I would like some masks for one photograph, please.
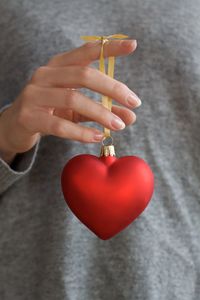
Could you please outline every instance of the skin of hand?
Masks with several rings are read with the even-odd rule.
[[[92,62],[99,59],[101,47],[101,41],[89,42],[68,52],[63,52],[52,57],[47,64],[36,69],[32,76],[11,106],[4,110],[0,117],[0,153],[2,157],[6,162],[11,163],[17,153],[22,153],[27,151],[33,147],[41,135],[52,135],[64,138],[75,140],[86,143],[96,142],[100,142],[104,136],[104,133],[94,128],[83,126],[78,122],[86,122],[90,121],[97,122],[103,126],[112,130],[121,130],[127,125],[134,123],[136,119],[135,113],[131,110],[139,106],[141,102],[138,96],[123,83],[103,73],[97,69],[89,66]],[[134,51],[137,46],[137,40],[128,40],[124,41],[110,40],[104,44],[104,57],[127,55]],[[116,100],[123,106],[113,105],[111,112],[101,104],[94,101],[78,91],[78,88],[87,88]]]

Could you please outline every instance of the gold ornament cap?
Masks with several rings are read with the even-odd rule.
[[[101,151],[100,156],[116,156],[115,152],[114,145],[111,145],[107,146],[103,146],[101,147]]]
[[[112,144],[113,140],[111,136],[107,136],[109,137],[105,137],[102,141],[102,145],[101,149],[100,156],[116,156],[115,151],[114,145]]]

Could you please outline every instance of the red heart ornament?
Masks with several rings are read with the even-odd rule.
[[[81,154],[70,159],[63,169],[61,177],[61,184],[64,197],[67,204],[76,217],[101,239],[105,240],[112,237],[127,227],[131,223],[141,214],[148,204],[152,196],[154,188],[154,176],[148,164],[141,158],[134,156],[127,156],[118,158],[115,156],[103,156],[99,157],[87,154]]]

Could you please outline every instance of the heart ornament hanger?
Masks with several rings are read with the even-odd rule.
[[[129,156],[117,157],[110,132],[109,128],[104,128],[104,137],[101,148],[100,155],[98,156],[87,154],[82,154],[75,156],[67,162],[62,171],[61,176],[61,186],[65,201],[72,212],[86,227],[102,240],[106,240],[111,238],[124,229],[130,224],[144,211],[153,195],[154,187],[154,176],[150,167],[142,158],[135,156]],[[108,36],[85,36],[81,38],[87,41],[101,39],[102,43],[99,68],[101,72],[105,72],[103,52],[103,45],[110,37],[117,38],[126,38],[129,36],[119,34]],[[114,72],[114,57],[108,57],[108,75],[112,77]],[[111,111],[112,100],[103,94],[102,99],[102,104]]]

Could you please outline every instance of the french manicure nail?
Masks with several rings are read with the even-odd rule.
[[[112,119],[111,124],[115,129],[124,129],[125,128],[125,124],[121,119],[116,116]]]
[[[131,92],[127,98],[127,101],[129,105],[137,107],[141,105],[141,103],[142,103],[140,99],[135,93]]]
[[[132,39],[134,40],[126,40],[122,42],[122,45],[126,47],[127,46],[133,45],[133,44],[137,43],[137,40]]]

